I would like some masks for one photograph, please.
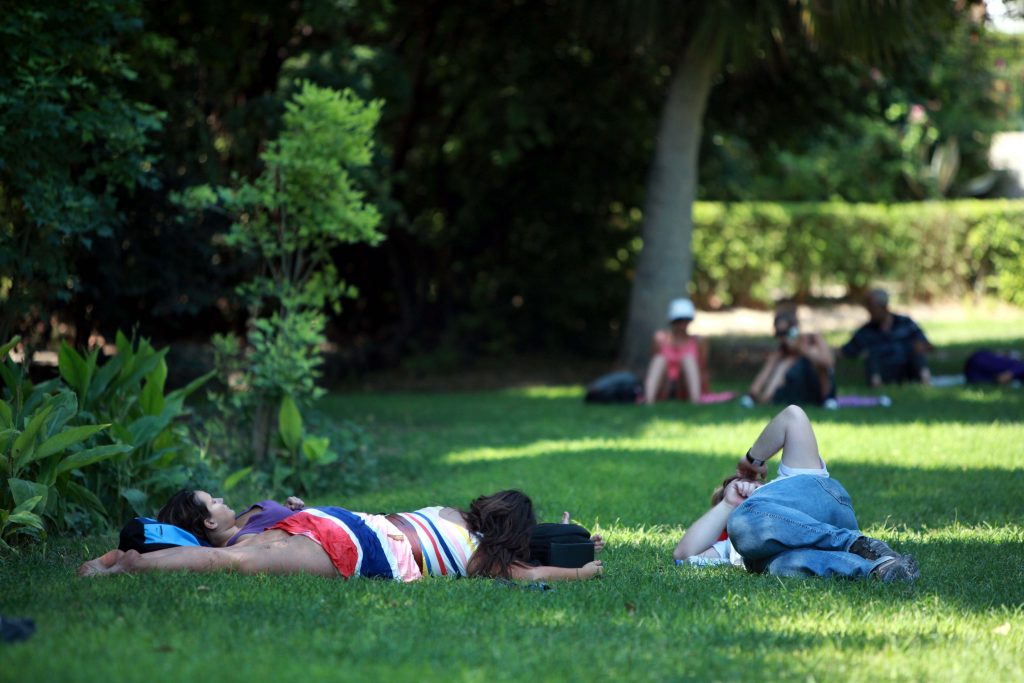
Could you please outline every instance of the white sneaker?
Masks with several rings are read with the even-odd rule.
[[[753,400],[749,395],[745,394],[746,395],[741,396],[739,400],[740,405],[745,408],[753,408],[755,404]]]
[[[881,395],[878,399],[879,404],[883,407],[891,407],[892,403],[891,398],[886,395]]]

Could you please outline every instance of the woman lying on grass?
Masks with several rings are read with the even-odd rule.
[[[849,495],[839,482],[831,478],[821,457],[810,421],[798,406],[788,406],[766,426],[745,457],[740,460],[735,475],[727,478],[712,496],[712,508],[689,528],[673,553],[677,564],[742,564],[751,572],[787,576],[810,576],[858,578],[872,576],[887,582],[899,580],[913,582],[920,574],[913,556],[896,553],[885,542],[860,534]],[[782,457],[777,478],[764,484],[765,462],[781,449]]]
[[[78,567],[80,577],[132,572],[185,570],[201,572],[226,571],[281,574],[300,573],[349,578],[357,576],[413,581],[425,575],[480,576],[535,580],[590,579],[604,572],[599,559],[577,569],[528,565],[530,534],[536,523],[531,499],[521,492],[512,490],[476,498],[466,511],[438,506],[386,516],[354,512],[338,507],[302,508],[302,501],[290,498],[287,508],[268,501],[259,504],[258,514],[273,513],[259,522],[254,515],[240,520],[222,500],[200,491],[178,493],[160,513],[160,521],[176,524],[216,547],[178,547],[141,554],[136,551],[113,550]],[[598,550],[604,546],[600,536],[593,537]]]

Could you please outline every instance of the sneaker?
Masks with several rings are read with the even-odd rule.
[[[739,398],[739,404],[744,408],[753,408],[755,404],[754,400],[749,394],[745,394]]]
[[[910,555],[903,555],[897,557],[874,568],[871,573],[877,578],[885,583],[892,583],[898,581],[913,583],[920,577],[920,572],[916,560]]]
[[[865,536],[861,536],[849,547],[849,552],[860,556],[869,560],[875,560],[884,557],[890,557],[897,558],[901,556],[884,542],[878,539]]]

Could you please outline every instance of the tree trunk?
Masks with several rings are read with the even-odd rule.
[[[698,157],[704,112],[713,77],[718,67],[718,60],[714,55],[690,48],[675,68],[659,128],[654,157],[647,184],[642,235],[643,247],[638,259],[621,359],[626,368],[641,374],[648,359],[651,337],[654,331],[665,323],[665,311],[672,298],[688,296],[687,288],[692,272],[692,205],[696,197],[698,173]]]

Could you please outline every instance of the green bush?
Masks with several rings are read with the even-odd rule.
[[[35,385],[7,355],[18,339],[0,348],[0,374],[3,384],[0,400],[0,456],[4,469],[4,486],[0,488],[0,540],[19,535],[41,537],[49,530],[89,530],[121,522],[126,516],[152,514],[157,502],[187,483],[208,483],[208,470],[189,441],[186,426],[179,421],[185,415],[184,400],[210,377],[202,376],[184,388],[164,394],[166,349],[156,350],[146,341],[131,342],[119,332],[115,341],[119,353],[100,365],[98,348],[84,356],[65,344],[59,352],[59,377]]]
[[[1011,303],[1024,304],[1024,201],[964,200],[959,201],[891,204],[811,203],[697,203],[694,213],[694,295],[702,301],[726,304],[771,303],[772,291],[782,290],[800,298],[814,294],[825,285],[839,284],[855,295],[878,279],[898,282],[909,296],[923,298],[963,293],[991,294]]]
[[[325,307],[340,313],[342,298],[354,298],[358,292],[343,281],[330,250],[342,245],[357,243],[376,244],[382,240],[379,210],[366,199],[361,178],[373,155],[373,132],[384,104],[380,101],[364,102],[352,90],[337,91],[303,82],[285,108],[282,131],[260,156],[265,168],[254,180],[239,182],[236,187],[193,186],[180,199],[185,208],[224,211],[233,221],[223,241],[259,264],[260,270],[236,289],[252,311],[246,343],[234,336],[214,337],[218,372],[227,392],[210,396],[215,412],[203,427],[203,447],[231,467],[240,467],[227,480],[232,485],[254,472],[254,479],[269,479],[274,490],[287,485],[295,492],[309,493],[315,481],[325,482],[339,462],[338,452],[331,449],[331,436],[304,436],[299,406],[307,406],[324,392],[317,387],[326,335]]]

